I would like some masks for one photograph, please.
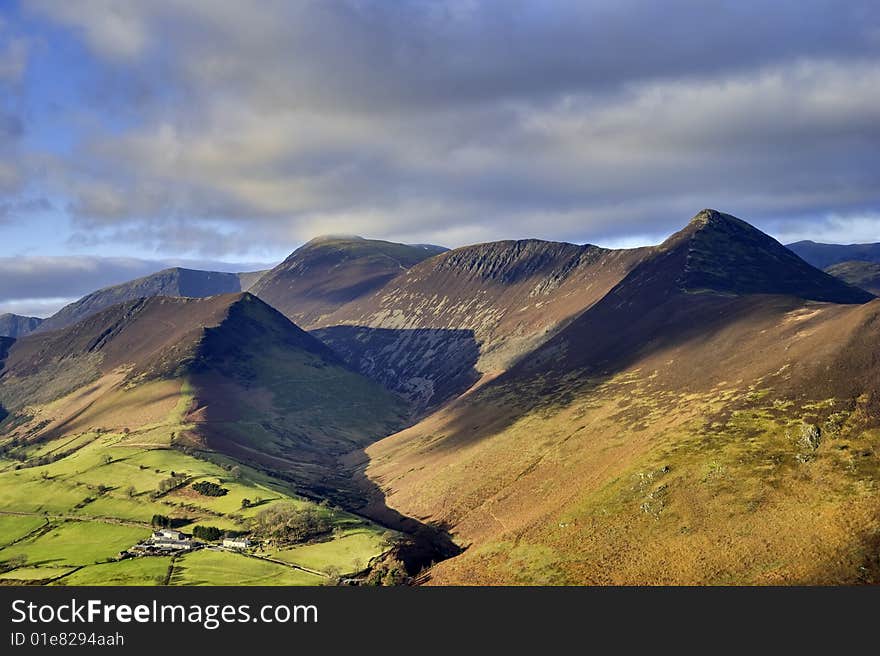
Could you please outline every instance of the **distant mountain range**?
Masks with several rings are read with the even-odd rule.
[[[26,335],[34,331],[43,321],[41,318],[24,316],[8,313],[0,315],[0,336],[4,336],[16,338]]]
[[[434,562],[417,580],[437,584],[842,583],[880,581],[876,549],[876,487],[880,479],[880,306],[877,264],[859,260],[851,250],[825,272],[789,248],[732,215],[706,209],[657,247],[618,250],[538,240],[502,241],[453,249],[335,236],[310,241],[269,272],[246,275],[172,269],[88,295],[18,338],[0,339],[0,511],[53,513],[132,522],[136,510],[118,487],[87,488],[115,471],[139,481],[154,469],[195,472],[201,462],[244,472],[240,481],[219,479],[223,486],[297,496],[304,505],[339,506],[373,531],[378,525],[407,535],[373,552],[360,569],[375,573],[397,558],[412,576]],[[136,497],[143,513],[168,513],[180,522],[217,522],[237,531],[254,531],[251,510],[199,505],[188,491],[166,498],[158,491]]]
[[[105,288],[92,293],[65,307],[41,323],[38,329],[42,333],[70,326],[110,306],[139,298],[158,296],[185,297],[199,298],[213,295],[246,291],[258,280],[262,272],[244,273],[227,273],[203,271],[174,267],[125,283]]]
[[[817,268],[826,269],[833,265],[849,261],[862,261],[880,263],[880,243],[857,244],[845,245],[818,243],[808,240],[787,244],[788,248],[804,260]]]

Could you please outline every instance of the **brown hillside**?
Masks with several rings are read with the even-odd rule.
[[[568,320],[606,295],[650,249],[612,251],[594,246],[527,240],[489,243],[455,249],[414,266],[371,295],[348,304],[322,320],[321,327],[313,331],[361,372],[404,394],[421,407],[434,406],[463,391],[484,374],[495,375],[555,334]]]
[[[846,282],[851,285],[858,287],[876,295],[880,294],[880,263],[859,261],[847,261],[828,267],[825,271],[829,274]]]
[[[703,268],[709,263],[730,262],[727,253],[746,245],[737,240],[741,225],[723,226],[724,239],[696,234],[707,225],[699,220],[668,241],[602,299],[510,371],[412,427],[366,449],[366,477],[384,491],[376,500],[404,514],[449,526],[467,551],[431,570],[434,583],[822,583],[880,580],[880,491],[880,340],[880,299],[862,305],[819,302],[777,292],[772,283],[807,294],[840,293],[848,301],[851,288],[827,286],[823,278],[797,263],[766,277],[752,265]],[[787,266],[770,244],[768,261]],[[705,245],[712,242],[726,253],[713,254]],[[764,241],[746,231],[744,242]],[[759,288],[772,294],[735,292]]]

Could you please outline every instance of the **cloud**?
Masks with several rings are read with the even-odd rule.
[[[690,2],[471,0],[441,2],[197,2],[173,0],[123,4],[101,0],[61,3],[31,2],[38,16],[71,30],[95,54],[90,71],[108,95],[93,95],[79,109],[76,140],[66,152],[53,154],[46,184],[74,220],[73,244],[136,243],[150,249],[214,257],[300,241],[322,232],[348,232],[395,239],[456,245],[469,241],[524,236],[617,243],[639,235],[659,239],[705,205],[730,211],[768,228],[794,222],[807,230],[834,215],[843,231],[880,207],[880,111],[875,96],[880,84],[880,10],[876,2],[782,1],[770,11],[760,2],[706,4]],[[120,118],[118,96],[128,94],[131,111]]]

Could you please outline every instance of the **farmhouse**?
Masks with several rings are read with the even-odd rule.
[[[131,552],[148,555],[191,550],[199,546],[195,542],[182,532],[170,529],[161,529],[153,532],[151,536],[144,542],[134,545],[130,550]]]
[[[234,537],[230,538],[225,538],[223,541],[223,546],[227,548],[238,549],[246,549],[252,546],[252,542],[246,537]]]

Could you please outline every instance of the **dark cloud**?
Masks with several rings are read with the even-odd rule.
[[[632,238],[659,239],[705,205],[731,211],[785,237],[833,225],[854,233],[876,223],[880,201],[880,5],[873,1],[735,2],[532,1],[516,0],[297,2],[184,2],[173,0],[122,4],[105,0],[58,3],[47,0],[30,3],[43,18],[71,29],[95,54],[91,86],[82,104],[93,116],[82,120],[74,147],[48,164],[47,185],[66,202],[80,243],[137,243],[152,249],[217,256],[277,244],[293,244],[320,232],[340,232],[444,244],[518,236],[613,242]]]

